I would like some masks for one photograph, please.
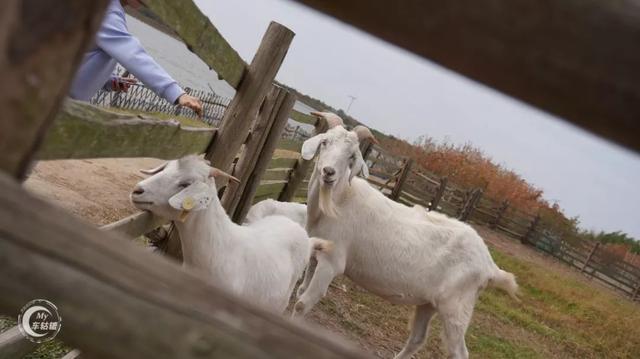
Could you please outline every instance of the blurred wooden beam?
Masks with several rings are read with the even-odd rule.
[[[86,49],[93,41],[95,32],[100,24],[107,1],[60,0],[55,2],[55,7],[50,1],[36,0],[5,0],[0,5],[0,97],[0,107],[2,111],[0,126],[0,169],[16,177],[23,177],[35,152],[59,109],[61,101],[67,93],[71,81]]]
[[[297,0],[435,62],[537,107],[559,116],[573,123],[636,151],[640,149],[640,5],[634,0],[563,0],[496,0],[486,1],[464,0],[408,0],[397,2],[381,0]]]

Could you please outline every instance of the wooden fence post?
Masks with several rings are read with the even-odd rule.
[[[522,236],[520,240],[522,244],[526,244],[530,243],[530,239],[539,223],[540,219],[540,215],[539,214],[534,217],[528,228],[526,233]]]
[[[401,171],[389,197],[391,199],[395,201],[399,199],[403,186],[411,170],[413,162],[412,158],[405,158],[403,166]]]
[[[447,186],[448,179],[446,176],[440,178],[440,183],[436,192],[428,207],[430,211],[435,210],[437,210],[437,208],[442,198]]]
[[[252,172],[248,179],[244,190],[232,218],[237,223],[242,223],[252,204],[254,196],[264,173],[267,169],[272,158],[283,130],[288,121],[289,115],[296,101],[296,96],[285,89],[280,89],[279,97],[282,97],[282,101],[278,101],[279,106],[272,111],[274,119],[270,128],[265,142],[259,154]]]
[[[595,242],[587,258],[583,264],[581,268],[581,273],[585,272],[586,269],[593,256],[601,244],[600,242]]]
[[[638,296],[638,295],[640,292],[640,278],[638,278],[638,284],[637,284],[635,289],[631,297],[631,300],[634,301],[635,301]]]
[[[212,165],[223,170],[227,170],[247,137],[249,130],[257,115],[260,107],[272,84],[294,36],[292,31],[277,23],[271,22],[251,63],[247,68],[239,86],[236,94],[225,112],[219,135],[210,147],[205,156],[210,161]]]
[[[18,324],[0,333],[0,359],[21,358],[35,350],[39,345],[26,339],[24,335],[20,331]]]
[[[250,176],[254,173],[254,169],[263,147],[269,136],[274,135],[280,138],[280,134],[270,133],[276,114],[280,108],[286,94],[286,91],[274,85],[266,96],[256,120],[251,130],[251,133],[244,145],[243,150],[238,161],[234,167],[233,175],[239,179],[240,183],[228,185],[225,190],[221,202],[226,211],[231,215],[234,213],[246,187],[247,182]]]
[[[463,206],[459,220],[463,221],[467,221],[475,209],[476,206],[482,195],[483,191],[479,188],[474,188],[476,189],[471,190],[467,197],[467,200]]]
[[[306,160],[299,158],[292,170],[289,176],[287,183],[280,194],[278,198],[279,201],[288,202],[293,199],[297,190],[304,180],[309,170],[310,165],[313,163],[313,160]],[[326,132],[328,125],[325,119],[321,117],[319,117],[316,122],[315,126],[314,135]]]
[[[500,223],[509,206],[509,202],[508,200],[504,200],[498,210],[495,217],[490,223],[489,227],[492,229],[496,229],[497,227]]]

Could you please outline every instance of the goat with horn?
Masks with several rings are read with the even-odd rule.
[[[443,322],[444,342],[452,358],[468,358],[464,337],[479,293],[487,286],[496,286],[516,298],[517,284],[513,275],[497,267],[482,239],[472,227],[443,215],[434,216],[420,208],[412,208],[390,200],[357,175],[368,176],[368,170],[359,149],[359,141],[374,140],[371,132],[363,126],[347,132],[332,116],[323,115],[334,124],[326,133],[313,136],[302,145],[302,156],[307,160],[318,157],[309,183],[306,227],[310,236],[317,236],[333,241],[333,251],[320,253],[313,260],[299,291],[299,299],[294,308],[294,315],[304,315],[322,298],[335,275],[343,274],[369,291],[393,303],[416,306],[410,336],[397,358],[409,358],[419,350],[426,339],[431,318],[437,313]]]

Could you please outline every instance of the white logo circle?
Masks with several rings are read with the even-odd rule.
[[[53,339],[57,335],[61,328],[62,320],[55,305],[50,301],[43,299],[36,299],[29,302],[22,308],[18,317],[19,329],[24,336],[31,341],[37,343],[45,342]]]

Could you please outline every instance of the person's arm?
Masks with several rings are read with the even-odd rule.
[[[188,95],[184,91],[177,83],[144,49],[136,38],[130,34],[126,26],[124,12],[112,11],[105,16],[101,30],[98,34],[96,41],[96,45],[112,57],[143,83],[157,94],[170,102],[190,107],[200,115],[202,110],[202,106],[199,100]]]

